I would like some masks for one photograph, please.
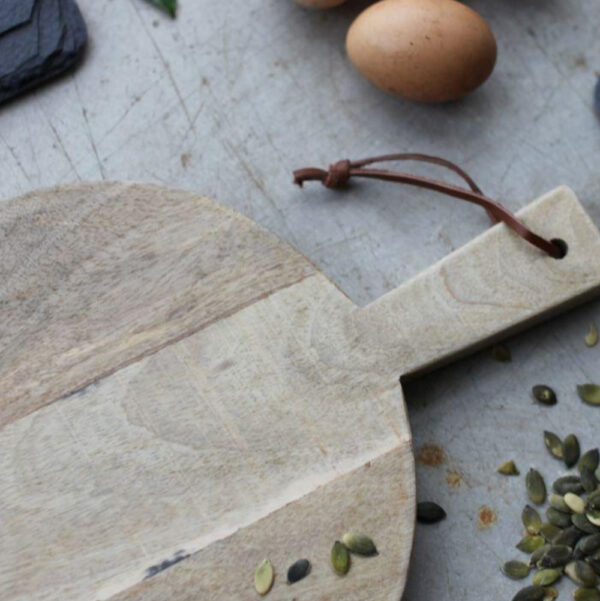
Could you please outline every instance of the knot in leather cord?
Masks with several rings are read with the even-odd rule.
[[[330,189],[338,189],[346,186],[351,176],[350,170],[351,166],[351,161],[347,160],[341,160],[331,165],[330,166],[327,175],[323,181],[324,186]]]

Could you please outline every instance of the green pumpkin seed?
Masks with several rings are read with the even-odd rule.
[[[592,493],[587,499],[587,505],[589,509],[600,510],[600,491],[599,491]]]
[[[442,520],[446,517],[446,513],[442,507],[432,502],[422,502],[417,504],[417,521],[424,524],[431,524],[436,523]]]
[[[598,344],[599,336],[597,327],[594,322],[589,325],[589,330],[584,339],[586,346],[590,347],[590,348],[594,347]]]
[[[543,601],[546,594],[544,587],[533,585],[534,586],[529,586],[522,589],[514,596],[512,601]]]
[[[595,587],[597,580],[597,576],[591,566],[585,562],[580,560],[575,560],[567,564],[564,569],[566,575],[577,585],[583,587]]]
[[[587,520],[592,524],[597,527],[600,527],[600,511],[592,509],[588,509],[585,515],[586,515]]]
[[[577,391],[582,401],[590,405],[595,406],[600,406],[600,386],[592,383],[578,386]]]
[[[574,601],[600,601],[600,590],[593,588],[584,588],[580,587],[575,590],[573,594]]]
[[[553,587],[546,587],[545,590],[545,595],[543,599],[543,601],[554,601],[558,596],[558,591]]]
[[[570,513],[570,510],[564,500],[564,496],[554,493],[549,496],[549,501],[550,505],[559,511],[566,513]]]
[[[576,548],[580,550],[586,556],[600,550],[600,533],[599,533],[586,536],[579,541]]]
[[[535,469],[531,468],[527,474],[526,479],[526,486],[529,497],[531,501],[537,504],[543,504],[546,499],[546,488],[544,480],[541,474]]]
[[[525,535],[519,542],[516,546],[516,548],[524,552],[528,553],[532,553],[541,547],[545,545],[545,541],[543,537],[538,535]]]
[[[546,447],[553,456],[558,459],[563,459],[562,448],[562,441],[554,432],[548,431],[544,431],[544,442]]]
[[[514,461],[510,460],[502,464],[498,469],[498,473],[509,476],[518,476],[520,473]]]
[[[270,590],[274,581],[274,572],[272,564],[269,559],[265,559],[257,568],[254,575],[255,588],[258,594],[262,596],[266,595]]]
[[[572,523],[578,528],[585,533],[590,534],[594,534],[600,532],[600,528],[599,528],[589,521],[586,515],[578,514],[573,514],[571,517]]]
[[[534,508],[529,505],[526,505],[522,512],[521,518],[522,522],[526,529],[530,534],[538,534],[542,525],[542,520],[539,513]]]
[[[525,578],[529,575],[530,571],[530,567],[522,562],[513,560],[506,562],[501,566],[501,570],[504,575],[514,580],[520,580]]]
[[[552,585],[554,583],[561,577],[561,570],[554,568],[549,568],[538,571],[533,577],[532,581],[534,585],[543,586],[543,587]]]
[[[571,492],[575,494],[579,494],[585,491],[581,483],[581,479],[577,476],[569,475],[558,478],[553,484],[553,488],[555,492],[561,495],[565,495],[567,492]]]
[[[549,387],[545,385],[537,385],[532,388],[532,394],[534,399],[538,402],[542,404],[551,406],[557,404],[557,398],[554,390]]]
[[[539,532],[545,539],[548,542],[554,542],[557,537],[560,536],[563,531],[555,525],[548,523],[543,523],[540,527]]]
[[[552,542],[556,545],[565,545],[574,548],[579,540],[582,538],[583,534],[579,529],[574,526],[570,526],[560,532]]]
[[[545,553],[551,548],[551,544],[547,544],[537,549],[531,554],[529,562],[529,566],[532,567],[536,566]]]
[[[582,498],[575,494],[569,492],[564,495],[564,499],[565,503],[569,508],[572,512],[581,514],[585,513],[586,503]]]
[[[577,438],[574,434],[570,434],[563,440],[563,459],[567,467],[572,467],[578,462],[580,455],[580,447],[579,442]]]
[[[600,463],[600,452],[598,448],[593,449],[589,450],[581,456],[577,466],[580,471],[584,467],[594,472],[598,467]]]
[[[571,519],[571,515],[561,512],[557,510],[553,507],[549,507],[546,511],[546,516],[549,522],[559,528],[563,529],[568,527],[572,525]]]
[[[572,558],[572,548],[564,545],[552,545],[544,554],[536,564],[540,569],[545,568],[557,568],[566,565]]]
[[[335,541],[331,551],[331,561],[333,568],[339,575],[346,575],[350,567],[350,555],[348,550],[344,544],[339,541]]]
[[[598,481],[596,477],[594,472],[585,466],[580,469],[580,477],[582,485],[584,489],[587,493],[593,493],[597,490],[598,486]]]
[[[361,533],[351,531],[343,535],[342,541],[349,551],[356,554],[364,556],[372,556],[377,554],[377,549],[371,538]]]
[[[492,348],[492,358],[498,362],[507,363],[512,361],[512,355],[510,349],[506,345],[502,343],[497,343]]]
[[[300,559],[290,566],[287,573],[287,580],[289,584],[295,583],[303,579],[310,573],[311,565],[308,559]]]

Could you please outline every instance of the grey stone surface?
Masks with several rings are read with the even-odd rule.
[[[487,193],[515,209],[563,182],[574,188],[596,222],[600,224],[600,125],[593,109],[593,92],[600,63],[600,37],[597,32],[598,0],[473,0],[470,4],[488,19],[499,40],[499,63],[489,83],[462,103],[432,107],[413,105],[384,95],[358,77],[344,58],[343,39],[351,19],[369,2],[353,1],[324,15],[299,9],[289,0],[180,0],[180,17],[174,22],[140,0],[114,1],[79,0],[94,39],[87,62],[66,81],[42,88],[0,111],[0,174],[4,199],[40,187],[81,180],[105,179],[150,181],[205,193],[243,212],[297,246],[360,304],[368,303],[477,235],[489,224],[484,212],[455,200],[391,184],[360,182],[347,193],[334,193],[315,185],[302,191],[291,185],[291,169],[309,164],[320,166],[346,156],[357,157],[391,151],[422,151],[452,158],[468,170]],[[525,498],[522,478],[500,478],[494,471],[501,461],[514,457],[522,471],[535,464],[550,478],[561,467],[544,453],[541,430],[550,428],[562,435],[577,431],[586,447],[597,444],[600,413],[581,405],[574,393],[576,383],[600,378],[600,349],[587,349],[582,341],[590,319],[600,320],[600,303],[593,303],[510,341],[514,363],[498,364],[484,352],[409,384],[406,391],[417,451],[429,441],[443,447],[446,460],[438,467],[417,466],[419,498],[439,501],[449,517],[437,526],[418,526],[407,601],[510,599],[520,586],[499,574],[498,563],[520,555],[514,547],[522,532],[519,517]],[[538,382],[548,382],[561,394],[558,406],[546,409],[529,401],[529,387]],[[478,509],[489,505],[498,520],[484,530],[478,526]]]

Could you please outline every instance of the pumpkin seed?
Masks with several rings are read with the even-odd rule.
[[[568,527],[572,525],[571,519],[571,515],[561,512],[557,510],[553,507],[549,507],[546,511],[546,516],[549,522],[559,528],[563,529]]]
[[[587,505],[589,509],[600,510],[600,491],[599,491],[592,493],[587,499]]]
[[[579,494],[585,491],[581,483],[581,479],[577,476],[572,475],[568,475],[558,478],[553,484],[553,488],[555,492],[561,495],[571,492],[575,494]]]
[[[334,569],[339,575],[346,575],[350,567],[350,555],[348,550],[344,544],[339,541],[335,541],[331,551],[331,562]]]
[[[580,471],[585,467],[593,472],[597,469],[600,463],[600,452],[598,448],[593,449],[589,450],[581,456],[577,466]]]
[[[540,527],[539,532],[545,539],[548,542],[555,542],[555,539],[562,534],[563,531],[555,525],[548,523],[543,523]]]
[[[582,401],[590,405],[595,406],[600,406],[600,386],[595,384],[584,384],[577,387],[577,391]]]
[[[545,568],[557,568],[565,565],[572,559],[572,548],[565,545],[552,545],[544,554],[536,564],[540,569]]]
[[[417,521],[421,523],[428,524],[436,523],[442,520],[446,517],[446,513],[442,507],[432,502],[422,502],[417,504]]]
[[[366,556],[372,556],[377,554],[377,549],[371,538],[361,533],[351,531],[343,535],[342,541],[349,551],[356,554]]]
[[[521,519],[522,517],[522,522],[526,529],[530,534],[538,534],[542,525],[542,520],[539,513],[534,508],[529,505],[526,505],[522,512]]]
[[[574,590],[573,596],[575,601],[600,601],[600,590],[593,588],[585,588],[581,587]]]
[[[554,601],[558,596],[558,591],[553,587],[546,587],[545,590],[545,595],[543,599],[543,601]]]
[[[600,527],[600,511],[592,509],[588,509],[586,513],[586,517],[589,522],[595,526]]]
[[[532,394],[535,400],[540,403],[546,405],[555,405],[557,402],[557,398],[554,390],[549,387],[545,385],[537,385],[532,388]]]
[[[589,555],[599,550],[600,550],[600,533],[589,535],[581,539],[577,545],[577,549],[581,550],[584,555]]]
[[[516,476],[520,474],[520,473],[514,461],[510,460],[502,464],[498,469],[498,473],[509,476]]]
[[[582,498],[575,494],[569,492],[564,495],[564,499],[565,503],[569,508],[572,512],[581,514],[585,513],[586,503]]]
[[[514,596],[512,601],[543,601],[546,593],[544,587],[533,585],[534,586],[529,586],[522,589]]]
[[[598,344],[599,336],[597,327],[594,322],[589,325],[589,330],[584,339],[586,346],[590,347],[590,348],[594,347]]]
[[[577,438],[574,434],[570,434],[563,440],[563,459],[567,467],[572,467],[578,462],[580,455],[580,447],[579,442]]]
[[[544,431],[544,442],[546,447],[553,456],[558,459],[563,459],[562,448],[562,441],[554,432],[548,431]]]
[[[587,561],[592,568],[599,577],[600,575],[600,559],[597,553],[595,556],[587,558]]]
[[[538,535],[525,535],[519,542],[516,546],[516,548],[524,552],[528,553],[532,553],[541,547],[545,545],[545,541],[543,537]]]
[[[546,499],[546,488],[544,480],[541,474],[535,469],[531,468],[527,474],[526,479],[526,486],[529,497],[535,504],[543,504]]]
[[[520,580],[525,578],[529,575],[530,571],[530,567],[524,563],[519,561],[514,560],[512,561],[507,561],[501,566],[501,570],[504,575],[514,580]]]
[[[597,576],[591,566],[585,562],[580,560],[576,560],[568,563],[564,569],[566,575],[577,585],[583,587],[592,587],[596,585],[597,580]]]
[[[307,576],[310,573],[311,565],[308,559],[300,559],[291,565],[287,573],[287,580],[290,585],[301,580]]]
[[[492,346],[492,358],[499,362],[507,363],[512,361],[512,355],[510,350],[504,343],[499,343]]]
[[[554,583],[560,578],[561,574],[561,570],[554,568],[549,568],[538,571],[533,577],[532,581],[534,585],[543,586],[543,587],[552,585]]]
[[[255,588],[258,594],[262,596],[266,595],[270,590],[274,581],[274,572],[272,564],[269,559],[264,559],[262,563],[257,568],[254,576]]]
[[[565,502],[563,496],[554,493],[550,495],[549,500],[550,505],[559,511],[566,513],[570,513],[570,509]]]
[[[599,528],[589,521],[586,515],[578,514],[572,514],[571,519],[573,524],[582,531],[588,534],[594,534],[600,532],[600,528]]]
[[[574,548],[579,540],[582,538],[583,534],[579,529],[574,526],[570,526],[560,532],[552,542],[556,545],[566,545],[572,548]]]
[[[598,481],[593,471],[584,466],[581,468],[580,473],[581,482],[584,489],[587,493],[591,493],[595,492],[598,486]]]
[[[532,567],[536,566],[545,553],[551,548],[551,544],[547,544],[537,549],[531,554],[529,562],[529,566]]]

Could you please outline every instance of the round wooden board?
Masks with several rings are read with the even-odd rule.
[[[4,203],[0,213],[0,303],[2,311],[0,363],[0,479],[3,483],[0,588],[9,601],[93,601],[107,599],[173,601],[250,599],[258,597],[253,588],[253,570],[265,556],[272,560],[277,576],[269,600],[399,600],[404,586],[414,530],[415,488],[410,436],[397,370],[387,358],[390,349],[358,344],[353,303],[301,255],[242,216],[206,198],[153,186],[102,183],[47,190]],[[330,546],[350,528],[366,532],[377,542],[378,557],[356,558],[347,577],[336,576],[329,564]],[[288,565],[304,556],[312,561],[311,575],[291,588],[284,580]]]

